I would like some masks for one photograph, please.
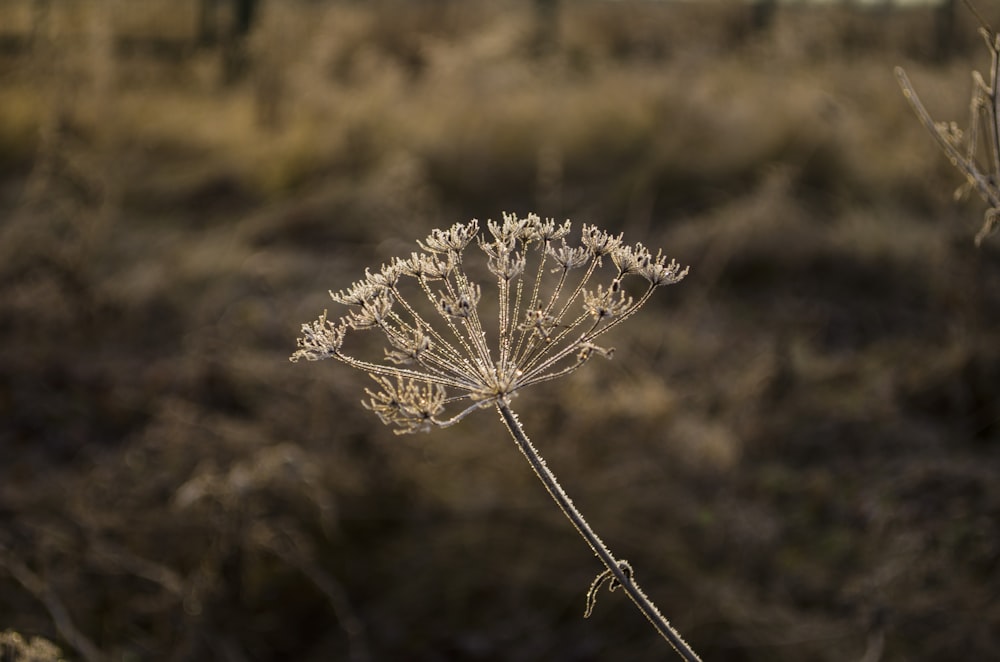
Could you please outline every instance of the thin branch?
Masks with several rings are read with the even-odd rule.
[[[85,635],[76,627],[66,606],[51,586],[23,563],[8,553],[0,553],[0,563],[17,582],[43,604],[51,617],[59,636],[87,662],[106,662],[107,656]]]

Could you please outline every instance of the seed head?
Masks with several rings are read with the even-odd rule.
[[[397,337],[390,335],[388,339],[394,350],[385,350],[385,359],[395,364],[411,364],[419,360],[424,353],[431,349],[432,345],[431,339],[418,327],[409,332]]]
[[[447,278],[455,267],[455,258],[449,254],[446,258],[440,259],[436,256],[424,254],[420,254],[413,252],[409,260],[400,260],[400,274],[432,280],[439,280]]]
[[[623,235],[621,233],[616,237],[592,225],[589,226],[585,224],[583,227],[582,244],[597,258],[613,253],[621,244]]]
[[[462,252],[479,231],[478,220],[474,219],[466,224],[457,223],[447,230],[436,229],[422,242],[417,242],[424,250],[434,253],[452,253],[457,254]]]
[[[381,326],[385,321],[392,307],[393,299],[389,290],[381,289],[371,298],[363,302],[360,307],[349,311],[346,320],[349,327],[358,330]]]
[[[301,325],[302,336],[297,340],[298,350],[289,358],[293,363],[303,358],[310,361],[314,361],[336,356],[340,349],[344,340],[345,330],[343,324],[334,324],[327,319],[327,310],[316,321]]]
[[[654,256],[642,244],[624,245],[622,234],[612,235],[592,225],[584,225],[578,244],[570,243],[571,223],[505,213],[500,221],[486,221],[487,235],[482,237],[478,220],[456,224],[446,230],[435,230],[417,244],[424,252],[412,252],[408,258],[396,258],[330,297],[349,308],[337,324],[329,321],[325,312],[317,321],[304,325],[292,360],[334,358],[371,374],[378,390],[367,389],[364,405],[399,434],[452,425],[480,407],[509,400],[526,387],[570,374],[596,354],[610,358],[614,350],[595,344],[599,337],[636,313],[658,287],[680,281],[688,271],[659,252]],[[357,349],[344,349],[351,337],[362,332],[382,333],[386,343],[380,355],[371,353],[370,344],[358,342]],[[495,285],[484,298],[483,285],[472,276],[489,273]],[[626,288],[624,281],[631,278],[645,286]],[[602,264],[607,255],[614,267]],[[472,264],[478,255],[481,267]]]
[[[602,285],[598,285],[596,290],[590,291],[584,291],[584,309],[595,318],[598,322],[607,318],[617,317],[627,312],[633,304],[633,299],[625,294],[621,289],[619,280],[615,279],[606,291]]]
[[[562,269],[567,270],[574,269],[583,266],[588,263],[591,255],[586,246],[580,246],[574,247],[568,246],[564,240],[560,248],[554,249],[550,246],[546,248],[547,253]],[[553,269],[554,272],[559,269]]]
[[[375,392],[364,389],[370,400],[362,402],[363,406],[374,412],[384,424],[398,426],[400,433],[423,431],[429,431],[436,422],[434,417],[441,413],[446,396],[445,389],[439,385],[398,378],[395,384],[388,378],[376,375],[370,375],[382,389]]]

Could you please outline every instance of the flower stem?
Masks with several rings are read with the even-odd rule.
[[[697,655],[639,587],[631,572],[625,572],[629,565],[623,560],[617,559],[593,530],[561,486],[525,433],[517,417],[505,402],[497,401],[497,408],[508,429],[537,476],[553,499],[599,558],[614,578],[662,637],[667,640],[679,655],[689,662],[701,662]]]

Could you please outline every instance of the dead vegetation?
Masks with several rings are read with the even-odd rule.
[[[520,416],[604,539],[643,572],[642,583],[705,660],[992,659],[1000,654],[998,434],[1000,255],[990,239],[974,249],[977,208],[950,198],[955,176],[897,93],[891,67],[904,64],[934,118],[967,115],[969,69],[986,67],[972,19],[959,17],[967,38],[943,61],[931,46],[934,14],[925,9],[892,16],[835,9],[779,11],[767,32],[747,31],[742,8],[691,3],[566,3],[550,45],[539,52],[531,3],[268,3],[246,45],[246,71],[232,80],[218,51],[186,47],[171,54],[118,50],[114,36],[147,29],[134,13],[122,25],[98,21],[83,2],[72,32],[53,24],[30,51],[2,52],[0,82],[0,629],[54,641],[67,656],[83,659],[378,660],[662,660],[661,641],[614,596],[583,622],[581,588],[597,571],[500,433],[467,421],[429,437],[394,438],[354,401],[365,380],[322,365],[288,365],[299,323],[329,305],[325,294],[439,226],[532,210],[639,235],[694,268],[684,285],[648,305],[643,322],[612,337],[617,359],[519,399]]]

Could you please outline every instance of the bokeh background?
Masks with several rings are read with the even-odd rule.
[[[934,116],[967,122],[972,69],[990,65],[974,16],[955,2],[935,7],[850,3],[421,1],[1,0],[0,5],[0,629],[52,640],[69,660],[279,660],[661,660],[672,654],[622,594],[603,594],[591,619],[582,620],[585,592],[600,566],[545,494],[491,410],[446,431],[397,438],[358,404],[367,378],[337,363],[289,364],[300,325],[335,305],[326,297],[442,226],[510,211],[594,223],[666,251],[692,269],[611,338],[616,357],[519,397],[515,404],[529,433],[607,544],[636,568],[641,584],[706,661],[1000,659],[1000,244],[972,245],[984,205],[952,198],[961,180],[913,116],[894,81],[893,66],[904,65]],[[983,1],[982,16],[1000,27],[1000,9]]]

